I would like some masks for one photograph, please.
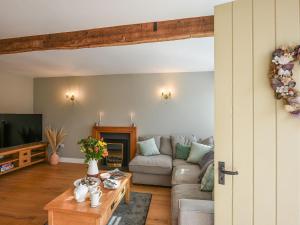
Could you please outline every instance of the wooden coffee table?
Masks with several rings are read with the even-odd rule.
[[[89,199],[82,203],[77,203],[75,199],[73,194],[74,188],[70,188],[53,200],[46,205],[44,209],[48,211],[48,225],[106,225],[115,210],[123,198],[124,197],[127,204],[129,203],[130,199],[130,192],[131,174],[126,172],[126,177],[121,180],[121,183],[119,188],[115,190],[109,190],[104,188],[101,182],[101,189],[103,193],[101,200],[101,205],[96,208],[91,208]]]

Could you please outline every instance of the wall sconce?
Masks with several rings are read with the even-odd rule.
[[[167,90],[162,90],[161,92],[161,96],[164,101],[170,100],[172,97],[172,91],[171,90],[165,91]]]
[[[66,99],[70,100],[73,104],[75,101],[75,94],[73,93],[67,92],[65,95]]]

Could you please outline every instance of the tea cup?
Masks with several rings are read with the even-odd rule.
[[[91,206],[93,208],[99,206],[101,197],[102,195],[102,191],[98,188],[96,189],[91,190],[90,194]]]

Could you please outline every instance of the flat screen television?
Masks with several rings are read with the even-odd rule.
[[[26,144],[37,142],[42,142],[42,114],[0,114],[0,149]]]

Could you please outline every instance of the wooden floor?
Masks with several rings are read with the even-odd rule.
[[[47,220],[47,216],[46,211],[43,210],[44,205],[61,193],[70,186],[72,186],[74,180],[85,175],[86,169],[86,165],[62,163],[57,166],[50,166],[45,163],[40,164],[7,174],[0,177],[0,225],[43,225]],[[153,194],[146,225],[167,225],[171,224],[170,219],[170,188],[155,187],[139,185],[132,185],[132,191],[137,192],[147,192]]]

